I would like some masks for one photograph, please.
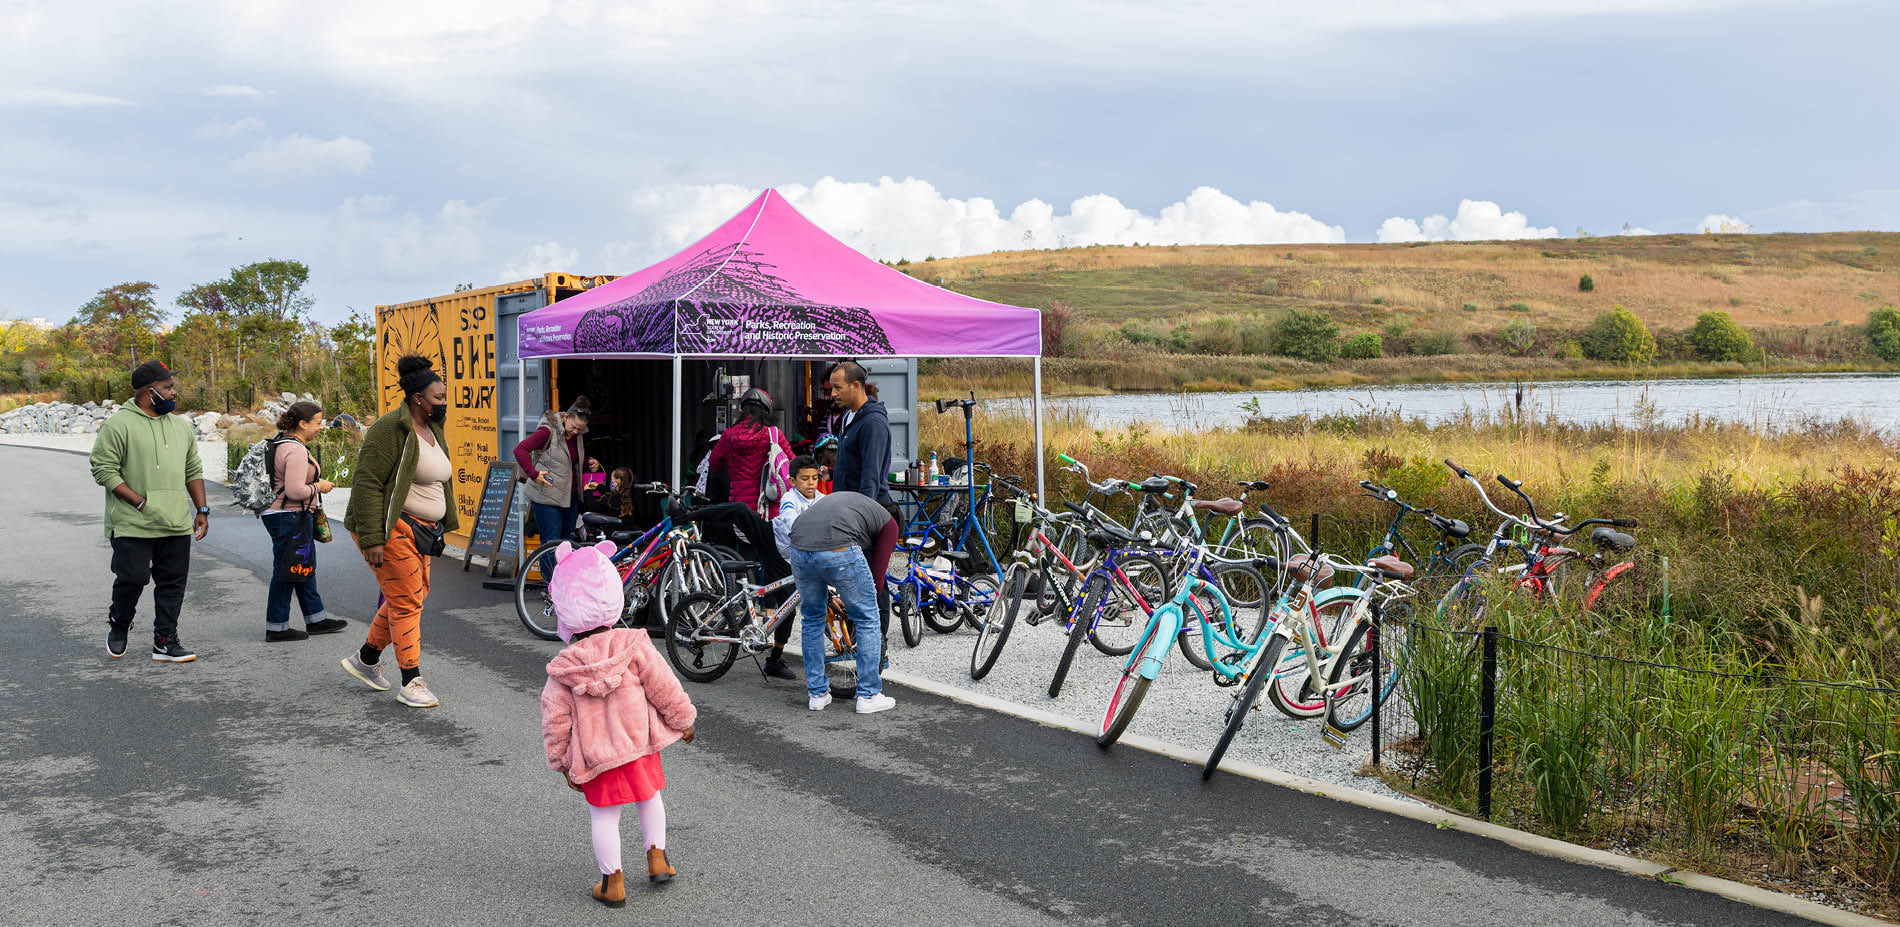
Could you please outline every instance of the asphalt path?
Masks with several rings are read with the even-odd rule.
[[[377,590],[346,538],[320,548],[319,581],[331,612],[353,620],[346,633],[283,645],[262,641],[267,539],[253,517],[223,505],[195,553],[181,634],[200,660],[172,666],[148,661],[149,595],[142,603],[127,659],[108,660],[103,644],[110,571],[99,516],[103,500],[79,455],[0,446],[0,524],[6,524],[0,583],[0,847],[14,889],[0,899],[0,924],[606,924],[656,917],[669,924],[1392,924],[1717,924],[1734,927],[1805,922],[1696,891],[1525,853],[1493,841],[1226,774],[1203,786],[1194,768],[1132,749],[1101,753],[1083,737],[896,687],[894,712],[858,718],[842,700],[823,714],[805,711],[801,684],[765,680],[745,662],[715,685],[687,685],[700,709],[700,741],[666,750],[669,851],[682,876],[666,887],[631,878],[628,910],[604,910],[585,894],[595,877],[584,804],[543,763],[537,697],[556,646],[526,636],[506,599],[451,561],[438,561],[423,636],[423,670],[442,707],[413,710],[344,676],[336,661],[359,643]],[[623,822],[627,862],[638,867],[639,829],[630,813]]]

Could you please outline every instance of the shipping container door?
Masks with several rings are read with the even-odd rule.
[[[902,471],[916,458],[918,442],[916,417],[918,413],[917,378],[917,362],[913,359],[861,359],[871,382],[878,386],[880,398],[886,405],[891,428],[892,471]]]

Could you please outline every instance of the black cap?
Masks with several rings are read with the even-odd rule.
[[[131,373],[131,385],[134,390],[138,390],[157,382],[173,379],[176,372],[165,366],[161,361],[151,360],[138,365]]]

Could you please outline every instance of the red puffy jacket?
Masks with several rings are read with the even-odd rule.
[[[728,475],[730,491],[727,501],[740,503],[756,509],[760,490],[759,476],[766,462],[771,426],[760,425],[750,420],[742,420],[723,432],[714,446],[709,462],[709,470],[716,472],[723,469]],[[777,442],[788,459],[793,452],[780,429]],[[762,517],[771,518],[775,511],[763,511]],[[767,509],[777,509],[774,504]]]

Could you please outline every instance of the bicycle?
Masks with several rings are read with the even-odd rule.
[[[1037,607],[1024,623],[1034,626],[1057,615],[1069,615],[1074,609],[1075,591],[1088,573],[1065,552],[1060,542],[1049,537],[1048,526],[1063,521],[1061,535],[1076,532],[1086,546],[1086,530],[1076,523],[1080,516],[1054,513],[1036,503],[1034,494],[1007,480],[1004,487],[1017,494],[1011,505],[1016,530],[1012,539],[1012,556],[1000,586],[1001,591],[986,612],[971,654],[971,679],[983,679],[993,667],[1007,641],[1025,599],[1031,576],[1038,580]],[[1026,522],[1029,541],[1018,544]],[[1062,576],[1055,575],[1059,566]]]
[[[1607,554],[1624,554],[1636,547],[1635,539],[1611,528],[1639,526],[1635,519],[1593,518],[1565,527],[1562,512],[1549,521],[1538,516],[1533,500],[1522,490],[1522,483],[1498,473],[1497,480],[1525,502],[1529,511],[1528,518],[1502,511],[1489,498],[1481,482],[1469,471],[1446,459],[1446,465],[1476,489],[1484,505],[1502,519],[1479,557],[1438,603],[1437,616],[1448,626],[1467,629],[1481,627],[1488,605],[1484,585],[1488,573],[1516,576],[1511,586],[1540,601],[1557,596],[1579,560],[1589,566],[1583,582],[1586,592],[1582,606],[1585,611],[1592,609],[1606,587],[1634,567],[1633,559],[1609,564]],[[1596,526],[1589,536],[1597,552],[1589,554],[1555,543],[1591,526]],[[1526,562],[1492,569],[1495,555],[1499,549],[1517,549]],[[1521,541],[1511,535],[1520,531],[1526,535]]]
[[[650,494],[666,496],[662,521],[643,533],[623,529],[623,520],[599,513],[583,513],[580,519],[580,544],[606,537],[618,546],[610,559],[622,576],[624,607],[618,626],[630,627],[640,624],[636,617],[644,609],[651,609],[652,624],[663,627],[673,603],[692,592],[724,592],[730,588],[721,564],[731,558],[717,548],[699,541],[695,527],[677,528],[673,515],[684,510],[688,493],[675,493],[665,484],[657,482],[637,486]],[[515,604],[519,621],[532,634],[544,640],[558,640],[553,599],[547,587],[559,541],[542,544],[522,562],[514,581]]]
[[[907,554],[903,573],[884,577],[890,587],[892,617],[900,627],[905,644],[913,649],[921,644],[923,629],[927,627],[939,634],[950,634],[965,623],[980,629],[983,622],[976,616],[985,613],[998,596],[999,580],[993,575],[966,576],[957,565],[969,557],[962,551],[941,550],[935,537],[926,536],[919,540],[901,543],[897,549]],[[927,565],[940,557],[948,562],[947,568],[933,568]]]
[[[698,592],[681,598],[668,619],[664,638],[669,661],[682,677],[698,683],[712,683],[727,673],[742,652],[755,658],[771,649],[777,629],[783,622],[799,620],[801,597],[796,589],[777,607],[767,605],[764,600],[796,582],[789,576],[761,586],[748,577],[758,563],[737,560],[722,565],[725,571],[737,577],[738,589],[727,595]],[[855,637],[841,599],[835,591],[828,591],[826,620],[826,664],[855,661]],[[855,691],[855,679],[832,682],[833,694],[847,696]]]

